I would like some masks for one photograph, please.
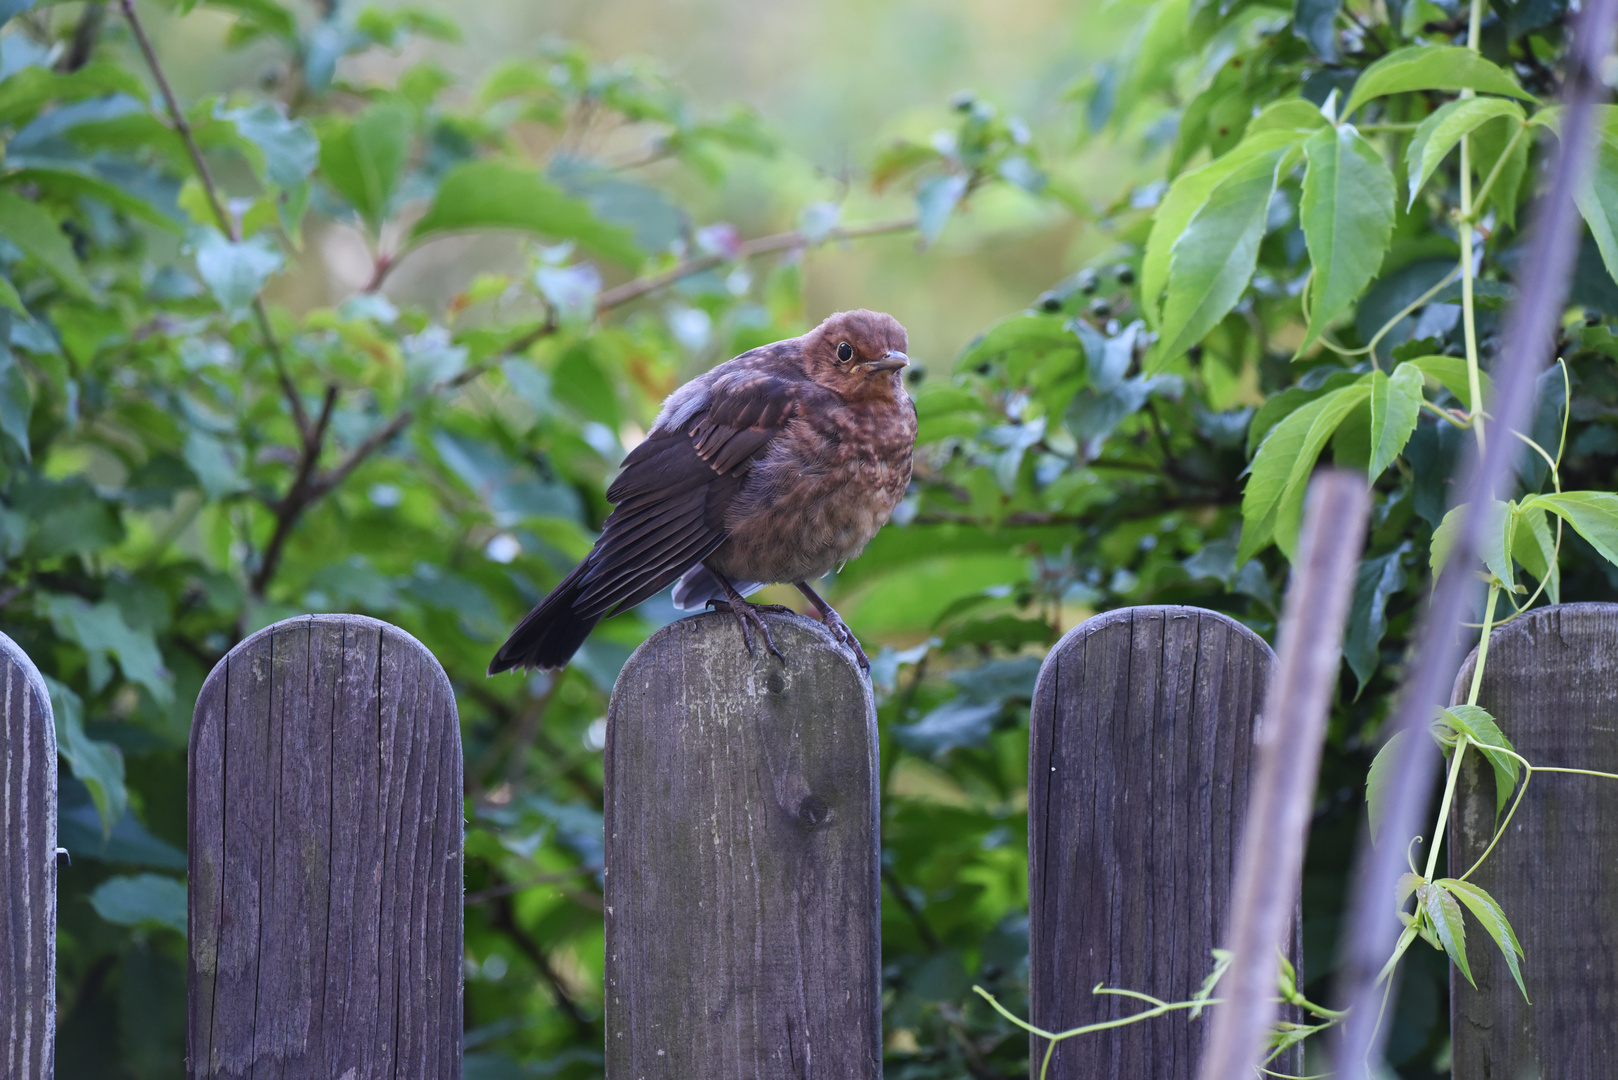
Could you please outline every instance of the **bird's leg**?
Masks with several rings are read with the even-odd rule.
[[[798,582],[794,585],[814,606],[820,614],[826,627],[844,644],[853,651],[861,668],[869,673],[870,662],[856,637],[836,611],[805,582]]]
[[[749,623],[756,624],[764,639],[768,651],[784,664],[785,658],[774,642],[767,625],[759,612],[791,613],[791,609],[778,605],[754,605],[743,598],[726,577],[709,567],[710,572],[727,595],[727,600],[710,600],[708,605],[717,610],[722,608],[733,614],[738,621],[749,654],[754,655],[753,641]]]

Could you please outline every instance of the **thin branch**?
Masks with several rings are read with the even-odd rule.
[[[666,271],[633,280],[603,292],[598,299],[597,310],[603,312],[667,287],[683,279],[718,267],[727,263],[778,252],[815,246],[818,242],[797,230],[757,238],[741,243],[733,254],[715,253],[685,260]],[[917,227],[917,218],[909,218],[849,227],[837,227],[830,230],[818,243],[847,240],[908,231]]]
[[[897,903],[910,919],[923,943],[928,950],[935,953],[941,950],[942,944],[923,913],[910,898],[903,884],[897,877],[895,872],[884,862],[881,868],[881,878],[888,886]]]
[[[241,237],[239,225],[228,212],[189,122],[177,99],[145,28],[135,11],[134,0],[120,0],[120,7],[129,24],[148,67],[162,95],[171,121],[185,146],[219,227],[232,243],[240,243]],[[255,295],[252,307],[260,333],[271,356],[282,391],[287,400],[301,439],[307,444],[311,434],[307,413],[286,369],[284,356],[261,297]]]
[[[548,955],[532,937],[517,924],[510,896],[497,897],[489,906],[489,921],[494,928],[504,932],[533,965],[549,986],[558,1007],[574,1025],[580,1036],[588,1044],[598,1044],[602,1036],[595,1025],[581,1010],[552,964]]]

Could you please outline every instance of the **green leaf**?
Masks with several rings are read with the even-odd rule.
[[[1422,897],[1422,905],[1434,931],[1445,950],[1467,981],[1475,987],[1475,983],[1470,972],[1465,951],[1465,932],[1462,911],[1454,896],[1444,888],[1434,882],[1417,891]]]
[[[31,447],[28,428],[33,406],[32,392],[22,369],[8,345],[0,339],[0,430],[20,451],[26,461],[31,461]],[[0,328],[8,338],[11,322],[9,313],[0,313]]]
[[[413,240],[439,233],[479,229],[512,229],[534,233],[553,239],[574,239],[623,265],[636,268],[645,258],[627,229],[599,221],[585,201],[569,196],[530,167],[497,161],[474,161],[457,166],[446,175],[426,215],[417,222],[411,234]]]
[[[1513,528],[1508,504],[1499,500],[1490,500],[1481,537],[1481,556],[1492,575],[1508,588],[1515,584],[1510,555],[1511,539],[1507,532]],[[1443,569],[1453,548],[1465,508],[1464,504],[1450,508],[1433,533],[1430,551],[1429,566],[1435,581]]]
[[[1523,502],[1523,509],[1545,509],[1555,513],[1566,521],[1609,562],[1618,565],[1618,494],[1605,492],[1580,491],[1536,496]]]
[[[1293,33],[1307,42],[1315,54],[1330,65],[1338,61],[1336,22],[1343,0],[1295,0],[1293,12]]]
[[[127,809],[128,799],[122,753],[115,744],[90,739],[85,733],[82,702],[78,695],[61,683],[46,675],[45,680],[52,707],[59,755],[67,762],[74,776],[88,788],[102,826],[103,841],[108,837]]]
[[[1368,101],[1390,94],[1424,90],[1458,91],[1468,89],[1531,101],[1538,100],[1521,88],[1513,76],[1472,50],[1459,46],[1421,45],[1399,49],[1375,62],[1362,73],[1340,115],[1346,119]]]
[[[1250,136],[1229,153],[1192,172],[1182,174],[1172,184],[1155,212],[1141,268],[1141,294],[1144,318],[1153,329],[1159,328],[1161,320],[1160,297],[1169,280],[1172,250],[1194,216],[1208,201],[1215,188],[1254,155],[1297,144],[1301,136],[1291,125],[1297,101],[1278,103],[1289,107],[1286,113],[1287,124],[1254,137],[1251,133],[1271,113],[1268,109],[1250,124]],[[1319,116],[1319,110],[1305,102],[1305,106]]]
[[[1380,664],[1380,644],[1387,631],[1386,601],[1405,587],[1407,579],[1401,558],[1411,549],[1408,540],[1392,553],[1362,560],[1357,570],[1350,615],[1343,646],[1344,659],[1355,674],[1358,685],[1356,697],[1362,692]]]
[[[1374,371],[1370,399],[1371,426],[1370,437],[1372,453],[1369,469],[1370,480],[1375,481],[1402,451],[1415,429],[1424,395],[1423,372],[1407,363],[1397,366],[1390,378]]]
[[[261,101],[249,107],[230,110],[215,105],[214,118],[232,123],[241,137],[256,151],[260,160],[254,163],[258,172],[283,189],[295,188],[307,180],[319,163],[321,149],[319,140],[306,122],[289,118],[279,102]]]
[[[1395,761],[1407,736],[1407,732],[1398,732],[1388,739],[1375,756],[1368,774],[1366,789],[1367,809],[1373,843],[1380,841],[1384,814],[1389,794],[1389,785]]]
[[[0,273],[0,305],[26,318],[30,317],[28,311],[14,285],[8,278]]]
[[[1556,554],[1555,540],[1544,509],[1519,509],[1516,515],[1516,524],[1510,552],[1526,570],[1545,585],[1545,594],[1551,604],[1560,603],[1560,577]]]
[[[1302,98],[1287,98],[1270,104],[1261,110],[1248,124],[1246,133],[1249,138],[1265,132],[1277,131],[1289,133],[1294,137],[1305,136],[1327,126],[1327,121],[1318,106]]]
[[[83,296],[90,295],[90,286],[68,240],[53,217],[36,203],[29,201],[6,189],[0,187],[0,234],[36,261],[70,291]]]
[[[320,141],[319,162],[320,176],[352,205],[373,232],[378,231],[387,215],[389,203],[407,161],[411,145],[413,116],[404,105],[384,101],[372,105],[352,121],[338,121],[324,132]]]
[[[1474,406],[1471,400],[1468,367],[1466,358],[1440,355],[1432,355],[1408,359],[1405,363],[1417,369],[1427,378],[1433,379],[1451,392],[1468,412],[1473,411]],[[1492,395],[1492,382],[1488,373],[1479,371],[1480,389],[1486,400]]]
[[[0,125],[20,127],[47,105],[123,93],[140,100],[146,100],[147,91],[137,76],[119,65],[98,60],[70,73],[59,73],[47,67],[27,67],[0,81]]]
[[[1575,201],[1593,235],[1609,275],[1618,281],[1618,143],[1605,135],[1596,142],[1594,158],[1583,181],[1575,190]]]
[[[136,875],[115,876],[104,881],[89,895],[90,903],[101,917],[111,923],[129,926],[154,925],[171,929],[183,934],[187,932],[187,888],[184,882],[162,875],[143,873]]]
[[[1439,721],[1457,734],[1465,734],[1492,765],[1496,778],[1497,816],[1508,804],[1519,778],[1520,762],[1511,754],[1500,751],[1514,751],[1514,747],[1500,729],[1492,716],[1480,706],[1462,704],[1441,711]]]
[[[1529,1000],[1519,967],[1518,958],[1524,956],[1523,950],[1502,908],[1486,891],[1472,883],[1452,878],[1443,878],[1435,883],[1459,899],[1474,915],[1500,950],[1525,1000]]]
[[[29,167],[6,174],[2,181],[5,185],[30,184],[51,195],[70,198],[89,196],[131,216],[174,232],[180,231],[180,224],[174,217],[164,213],[147,201],[97,176],[75,170],[37,167]]]
[[[1233,171],[1215,186],[1172,246],[1169,264],[1168,287],[1161,322],[1160,339],[1146,365],[1148,374],[1155,374],[1205,336],[1234,306],[1255,270],[1260,242],[1265,235],[1269,204],[1282,165],[1291,155],[1293,145],[1289,140],[1281,146],[1245,156]]]
[[[1241,565],[1273,540],[1289,556],[1295,546],[1307,482],[1322,448],[1345,417],[1354,409],[1367,401],[1372,387],[1366,378],[1310,401],[1275,425],[1267,434],[1252,462],[1242,504],[1243,529],[1236,562]]]
[[[919,186],[916,197],[918,230],[927,245],[936,242],[952,212],[966,193],[968,182],[964,175],[949,175],[927,179]]]
[[[107,601],[92,605],[77,596],[42,593],[39,601],[44,615],[49,618],[57,634],[66,640],[78,643],[90,657],[91,682],[99,687],[110,679],[106,657],[114,656],[127,679],[145,687],[158,704],[167,706],[174,699],[172,682],[150,630],[131,628],[117,604]]]
[[[1523,130],[1521,121],[1507,117],[1483,124],[1471,136],[1472,160],[1480,182],[1491,174],[1499,162],[1499,172],[1486,198],[1477,208],[1479,213],[1491,206],[1496,209],[1500,224],[1509,229],[1515,229],[1516,213],[1523,180],[1527,170],[1533,139]],[[1509,147],[1509,153],[1504,162],[1500,162],[1501,155],[1507,153]],[[1522,137],[1513,139],[1518,132],[1523,132]]]
[[[1379,153],[1350,124],[1320,130],[1303,144],[1308,167],[1303,184],[1300,217],[1312,265],[1312,277],[1309,287],[1311,310],[1308,329],[1296,353],[1300,354],[1356,299],[1378,270],[1391,238],[1396,209],[1393,176]]]
[[[1511,117],[1521,122],[1525,113],[1519,103],[1500,98],[1471,98],[1448,102],[1429,116],[1418,127],[1407,150],[1407,159],[1409,175],[1409,206],[1413,204],[1420,191],[1444,159],[1460,140],[1488,121],[1502,117]],[[1480,169],[1480,177],[1487,174]]]
[[[281,254],[266,237],[259,235],[234,244],[213,227],[203,227],[193,231],[193,239],[198,273],[222,308],[233,316],[240,316],[246,311],[267,280],[282,267],[284,261]]]

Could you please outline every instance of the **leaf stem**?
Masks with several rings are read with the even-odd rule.
[[[1347,349],[1335,344],[1323,333],[1319,339],[1329,350],[1347,357],[1362,355],[1372,352],[1383,337],[1387,335],[1397,323],[1425,304],[1454,281],[1461,268],[1457,266],[1425,292],[1393,316],[1380,328],[1367,345],[1353,349]]]
[[[1463,733],[1458,737],[1441,805],[1437,824],[1435,828],[1424,876],[1429,881],[1433,880],[1437,862],[1453,800],[1455,787],[1462,762],[1469,744],[1469,737]]]
[[[1482,675],[1486,664],[1498,595],[1502,587],[1499,583],[1492,583],[1489,588],[1476,661],[1469,691],[1467,704],[1475,706],[1480,692]],[[1429,879],[1431,876],[1431,866],[1429,866]]]

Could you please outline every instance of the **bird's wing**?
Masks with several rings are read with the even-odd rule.
[[[581,615],[596,617],[635,605],[663,588],[723,543],[725,514],[749,470],[802,407],[802,382],[754,370],[742,369],[725,374],[708,386],[704,401],[679,424],[656,429],[628,455],[606,497],[617,505],[606,521],[574,608]]]

